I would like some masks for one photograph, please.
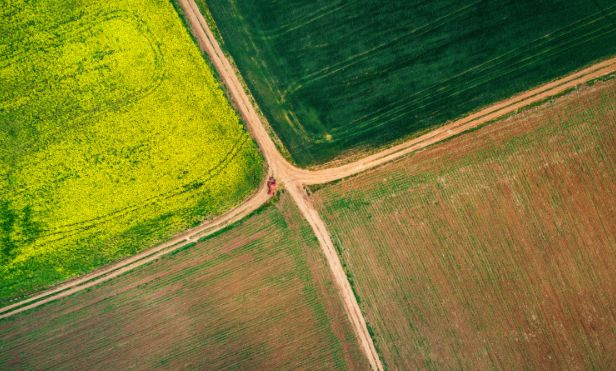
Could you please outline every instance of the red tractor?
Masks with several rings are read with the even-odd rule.
[[[270,176],[267,182],[268,192],[269,195],[272,196],[275,194],[277,185],[275,178],[272,176]]]

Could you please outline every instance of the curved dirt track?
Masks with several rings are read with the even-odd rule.
[[[461,119],[449,123],[421,136],[345,165],[313,171],[297,168],[284,159],[276,147],[254,106],[244,89],[235,70],[223,52],[193,0],[178,0],[201,48],[206,52],[227,88],[232,99],[258,144],[270,168],[270,172],[283,184],[312,228],[320,243],[336,284],[340,292],[343,304],[361,347],[373,369],[383,368],[367,328],[366,324],[324,222],[312,205],[304,189],[305,185],[325,183],[353,175],[378,166],[516,111],[531,104],[539,102],[593,79],[616,72],[616,57],[601,62],[562,78],[497,103]],[[257,193],[245,202],[222,216],[183,233],[166,242],[127,259],[56,287],[30,298],[0,309],[0,320],[51,301],[59,299],[101,283],[147,263],[221,229],[243,218],[267,202],[269,198],[264,183]]]

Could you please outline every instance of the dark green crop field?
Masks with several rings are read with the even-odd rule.
[[[298,165],[309,165],[324,162],[349,151],[367,149],[416,133],[570,72],[616,52],[616,3],[610,0],[578,1],[532,1],[528,0],[459,2],[454,0],[380,2],[368,0],[338,1],[327,0],[241,1],[208,0],[207,5],[224,41],[261,108]]]

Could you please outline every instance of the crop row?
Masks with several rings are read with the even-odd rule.
[[[317,191],[314,196],[340,249],[363,309],[387,364],[393,368],[609,368],[616,339],[608,335],[616,325],[615,304],[610,294],[616,289],[616,231],[614,199],[616,192],[616,83],[612,81],[593,86],[517,116],[438,145],[367,174],[361,175]]]

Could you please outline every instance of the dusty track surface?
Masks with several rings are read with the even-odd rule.
[[[270,168],[270,172],[283,184],[316,234],[341,295],[344,306],[362,349],[374,370],[383,368],[368,331],[365,321],[325,225],[318,213],[312,205],[304,189],[305,185],[325,183],[353,175],[375,167],[459,134],[546,99],[593,79],[616,72],[616,57],[609,59],[567,76],[497,103],[461,119],[449,123],[426,134],[345,165],[313,171],[298,168],[287,162],[277,149],[238,76],[235,70],[223,52],[193,0],[179,0],[193,33],[202,49],[206,52],[222,79],[233,101],[258,144]],[[0,309],[0,319],[13,315],[88,288],[127,272],[221,229],[243,218],[267,202],[268,197],[264,184],[256,194],[244,203],[220,217],[181,234],[171,240],[125,260],[22,301]]]
[[[361,348],[373,369],[382,371],[383,367],[368,331],[366,323],[342,266],[340,259],[334,247],[323,221],[310,202],[301,182],[294,179],[301,170],[288,163],[279,152],[269,135],[265,126],[245,90],[236,72],[230,62],[224,54],[204,18],[193,0],[179,0],[192,30],[202,49],[206,51],[211,61],[219,73],[233,101],[237,106],[252,135],[258,143],[272,172],[279,182],[283,183],[297,205],[300,211],[312,227],[321,246],[332,273],[334,281],[340,292],[343,304]]]

